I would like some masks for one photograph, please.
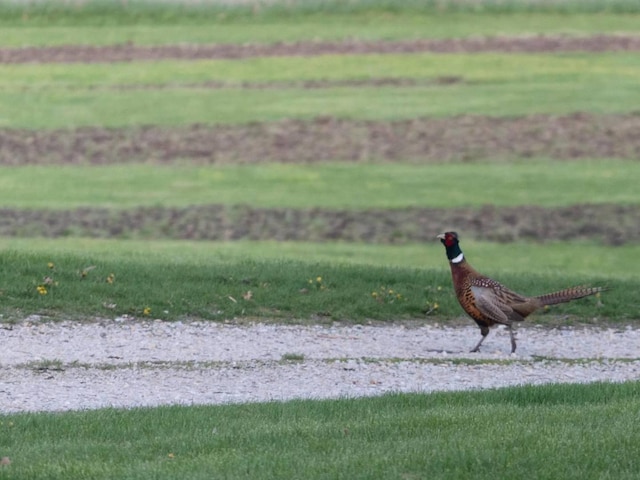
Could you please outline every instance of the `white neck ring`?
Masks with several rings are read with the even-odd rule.
[[[455,263],[455,264],[459,263],[463,261],[464,257],[463,253],[460,253],[458,256],[450,260],[452,262],[450,263]]]

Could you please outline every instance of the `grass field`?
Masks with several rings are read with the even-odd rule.
[[[468,115],[510,118],[532,114],[633,112],[640,68],[635,52],[554,52],[533,53],[420,53],[258,56],[239,59],[132,61],[128,62],[0,64],[0,126],[12,130],[64,130],[71,145],[77,127],[188,126],[199,123],[222,125],[320,117],[389,120]],[[466,160],[419,165],[417,158],[381,163],[376,157],[345,164],[339,156],[318,165],[279,164],[277,160],[257,165],[195,165],[190,158],[172,157],[162,167],[151,163],[92,165],[20,165],[0,168],[0,206],[13,208],[11,216],[34,208],[58,210],[88,207],[119,209],[147,206],[176,207],[215,204],[296,209],[331,208],[353,211],[377,209],[436,208],[499,206],[569,207],[580,204],[637,205],[636,163],[629,160],[580,157],[571,162],[545,157],[492,156],[485,146],[480,162],[467,152]],[[346,9],[332,2],[310,2],[282,9],[278,4],[260,11],[209,5],[195,10],[178,4],[156,6],[94,2],[78,7],[48,3],[26,8],[0,3],[8,34],[0,40],[4,46],[121,43],[164,45],[187,42],[277,42],[351,38],[377,40],[475,37],[491,32],[501,34],[557,33],[584,36],[600,33],[638,33],[633,2],[612,2],[604,12],[594,3],[563,2],[554,8],[542,5],[481,2],[481,9],[451,3],[443,10],[410,2],[399,8],[388,3],[361,1]],[[374,283],[392,284],[396,273],[376,267],[423,266],[425,275],[413,287],[413,304],[347,309],[332,307],[331,317],[356,319],[420,316],[425,288],[446,283],[447,268],[438,245],[399,247],[343,243],[313,244],[241,243],[189,244],[204,269],[189,284],[195,295],[173,287],[191,266],[162,267],[162,256],[122,260],[129,286],[119,283],[117,295],[127,299],[113,313],[136,312],[140,305],[152,304],[154,313],[172,311],[167,317],[200,316],[212,319],[222,298],[241,295],[241,291],[226,292],[207,272],[226,268],[225,277],[243,278],[250,258],[274,280],[299,267],[297,261],[317,262],[341,279],[332,293],[332,305],[355,294],[345,287],[360,275],[378,279]],[[112,304],[102,291],[84,297],[82,290],[52,289],[47,296],[35,297],[40,265],[50,261],[66,267],[70,280],[85,263],[100,263],[108,271],[119,269],[110,244],[138,250],[134,241],[113,244],[78,237],[83,229],[69,228],[48,248],[67,252],[59,258],[46,259],[46,242],[27,238],[36,230],[26,223],[15,239],[6,239],[3,309],[11,319],[25,312],[108,314],[100,304]],[[637,244],[615,236],[620,248],[600,246],[586,234],[579,243],[511,244],[518,260],[494,270],[527,268],[534,274],[561,278],[563,284],[603,279],[631,287]],[[316,303],[301,307],[299,295],[289,295],[248,309],[238,305],[226,310],[225,318],[244,314],[300,319],[324,309]],[[501,257],[502,245],[479,243],[468,242],[480,267],[491,268]],[[621,300],[614,313],[609,304],[600,314],[632,322],[637,316],[633,301]],[[135,291],[136,270],[146,270],[140,281],[162,277],[162,288]],[[298,284],[322,275],[306,269],[305,274],[282,287],[290,293],[302,289]],[[439,302],[444,319],[460,315],[454,304]],[[412,86],[377,84],[376,80],[396,78],[417,82]],[[379,285],[355,283],[364,300]],[[177,247],[166,241],[145,248],[166,253]],[[405,290],[417,272],[406,268],[401,274]],[[216,291],[212,301],[196,283],[203,281]],[[537,278],[522,283],[552,287],[555,282]],[[128,234],[125,228],[118,238],[144,238],[145,233]],[[370,82],[364,86],[339,86],[344,81]],[[303,88],[307,81],[326,82],[318,88]],[[455,83],[437,83],[438,78],[457,78]],[[26,275],[18,264],[35,265]],[[213,36],[196,38],[205,28]],[[44,148],[41,162],[46,164],[48,152]]]
[[[325,116],[383,121],[468,114],[509,118],[532,114],[630,112],[635,109],[640,65],[634,52],[548,52],[537,53],[357,54],[253,57],[231,60],[177,60],[58,64],[54,63],[0,64],[0,126],[9,129],[42,130],[64,129],[73,145],[74,128],[82,126],[131,128],[149,125],[187,126],[199,123],[223,125]],[[189,158],[170,158],[166,165],[142,164],[83,165],[25,166],[3,167],[0,177],[0,205],[26,212],[31,208],[68,209],[80,207],[131,208],[140,206],[243,205],[290,208],[403,209],[412,207],[569,206],[580,204],[637,205],[636,163],[628,160],[581,157],[571,163],[550,158],[493,157],[483,150],[481,162],[458,161],[418,165],[415,158],[380,164],[375,157],[359,163],[343,163],[340,156],[320,165],[283,165],[274,160],[260,165],[194,165]],[[534,2],[528,4],[481,2],[479,8],[451,3],[443,10],[410,2],[399,8],[386,2],[361,1],[345,9],[335,2],[310,2],[287,8],[277,5],[257,11],[211,5],[192,9],[178,3],[164,6],[91,2],[80,7],[46,2],[26,7],[0,3],[7,34],[0,41],[4,46],[121,43],[164,45],[191,41],[257,43],[346,38],[385,40],[481,36],[489,31],[502,34],[560,33],[585,36],[597,33],[638,33],[633,2],[612,1],[604,12],[594,3],[562,2],[553,8]],[[568,237],[566,244],[541,245],[513,244],[522,264],[537,274],[557,272],[569,283],[605,276],[613,281],[631,282],[637,245],[620,238],[623,248],[574,245]],[[412,287],[421,292],[435,277],[442,284],[447,271],[443,256],[434,262],[438,244],[426,246],[428,261],[413,244],[401,256],[399,247],[337,243],[324,245],[290,243],[286,261],[318,260],[329,269],[342,261],[374,269],[381,264],[424,266],[426,277]],[[12,319],[18,311],[65,311],[104,314],[97,294],[84,306],[81,291],[36,298],[32,296],[41,279],[14,275],[19,262],[44,263],[47,251],[29,252],[31,228],[26,224],[6,252],[3,308]],[[209,270],[224,256],[235,259],[223,268],[247,268],[241,259],[250,258],[267,271],[287,270],[277,260],[278,243],[193,245],[196,252],[215,252]],[[206,299],[190,312],[191,300],[161,300],[185,272],[184,267],[166,271],[157,259],[151,259],[145,277],[163,278],[162,294],[126,292],[128,310],[147,302],[160,312],[164,301],[182,304],[175,315],[210,315]],[[100,241],[73,238],[80,230],[68,229],[50,248],[68,251],[61,261],[77,267],[90,259],[114,271],[118,264]],[[304,317],[321,308],[316,304],[303,311],[294,303],[279,300],[263,307],[277,317]],[[402,311],[363,309],[355,317],[387,318],[420,314],[418,303]],[[501,245],[473,244],[479,263],[486,254],[489,268],[500,258]],[[638,317],[633,302],[622,302],[611,318],[633,320]],[[411,79],[415,86],[381,85],[374,82],[382,78]],[[374,270],[366,274],[381,284],[393,283],[393,275]],[[363,273],[343,265],[338,276],[348,280]],[[130,279],[145,261],[140,259],[124,269]],[[445,318],[460,314],[453,304],[440,310]],[[368,86],[336,86],[339,81],[366,81]],[[460,79],[452,84],[426,83],[443,77]],[[302,88],[304,81],[329,82],[318,88]],[[335,317],[349,317],[340,307],[335,307]],[[214,36],[197,38],[201,27]],[[412,278],[414,271],[402,270],[404,278]],[[296,280],[285,288],[298,291]],[[233,316],[248,311],[236,307]],[[193,282],[207,277],[203,270]],[[363,294],[375,287],[366,283]],[[319,276],[308,270],[304,277]],[[126,31],[133,37],[117,37]],[[221,82],[214,88],[205,82]],[[73,251],[83,242],[82,252]]]
[[[0,67],[0,103],[4,106],[0,118],[0,126],[19,128],[58,128],[97,125],[112,127],[154,124],[159,125],[184,125],[192,123],[242,123],[293,118],[309,119],[319,116],[364,119],[402,119],[426,116],[447,116],[465,114],[509,116],[537,113],[569,113],[577,111],[604,113],[633,111],[638,95],[636,86],[640,77],[640,65],[635,54],[591,55],[580,54],[551,56],[502,54],[450,55],[418,55],[323,56],[307,58],[262,58],[239,61],[152,62],[141,71],[138,64],[94,65],[12,65]],[[306,89],[291,85],[275,89],[207,88],[197,83],[214,81],[225,82],[231,85],[243,82],[299,82],[307,80],[353,80],[383,77],[422,79],[461,78],[463,83],[407,87],[352,88],[335,86],[321,89]],[[167,85],[164,89],[127,87],[149,87]],[[181,86],[195,83],[195,87]]]
[[[312,119],[321,116],[355,119],[379,119],[392,120],[431,116],[436,117],[465,114],[511,116],[542,113],[563,114],[579,111],[599,113],[632,112],[637,93],[637,79],[626,79],[578,83],[573,80],[558,82],[495,84],[387,88],[383,87],[377,89],[336,87],[322,90],[292,88],[270,91],[234,89],[174,89],[169,93],[161,90],[123,91],[116,93],[102,90],[91,92],[60,90],[19,93],[0,92],[0,101],[5,106],[0,122],[0,126],[18,128],[56,128],[90,126],[98,124],[108,127],[130,126],[151,124],[162,125],[185,125],[190,123],[229,124],[280,120],[285,118]],[[595,97],[591,94],[595,88],[601,93]],[[182,107],[178,110],[174,107],[177,103]]]
[[[65,238],[59,239],[2,237],[0,241],[1,249],[21,255],[33,253],[44,259],[46,255],[72,257],[78,255],[78,265],[94,254],[94,260],[103,260],[111,256],[116,262],[142,261],[148,256],[158,263],[162,262],[189,265],[210,264],[213,269],[217,263],[236,263],[245,260],[276,260],[301,261],[312,264],[325,265],[368,265],[387,268],[414,268],[418,266],[427,270],[441,270],[444,257],[441,245],[434,239],[433,243],[417,244],[387,245],[344,242],[322,243],[267,241],[231,241],[227,242],[181,241],[160,240],[152,242],[140,240],[85,238]],[[507,245],[490,242],[474,241],[470,239],[464,242],[469,255],[474,256],[474,264],[484,271],[491,270],[494,275],[509,273],[515,276],[518,272],[525,271],[542,276],[559,276],[568,271],[576,275],[597,275],[609,278],[631,279],[636,275],[635,262],[624,261],[640,257],[640,246],[633,244],[604,249],[599,243],[560,242],[548,243],[515,242]]]
[[[418,260],[426,266],[442,264],[442,253],[433,245],[392,252],[391,248],[361,248],[354,257],[340,251],[340,247],[318,247],[308,245],[306,250],[299,248],[287,258],[277,251],[284,245],[263,244],[213,245],[160,243],[152,254],[145,244],[130,242],[83,243],[68,243],[40,245],[27,242],[25,247],[4,254],[1,266],[5,273],[2,294],[5,319],[18,319],[30,314],[39,314],[54,318],[113,315],[149,316],[162,319],[201,318],[216,320],[255,318],[274,321],[297,322],[318,316],[331,320],[365,322],[369,320],[404,320],[424,317],[426,312],[440,320],[453,320],[459,315],[447,270],[435,268],[410,268]],[[561,258],[554,262],[546,257],[574,255],[571,263],[582,269],[581,281],[611,287],[603,304],[596,299],[560,306],[531,320],[540,323],[556,323],[558,314],[569,315],[573,322],[590,322],[599,317],[623,324],[635,318],[635,292],[638,286],[631,267],[626,274],[608,270],[606,256],[590,257],[595,250],[587,246],[568,249],[558,246],[526,248],[528,262],[519,263],[518,267],[533,266],[528,276],[520,276],[509,261],[502,262],[501,280],[516,289],[540,294],[570,286],[574,280],[564,272]],[[491,249],[483,249],[481,243],[476,257],[487,262]],[[636,249],[623,249],[612,255],[637,255]],[[509,249],[492,251],[495,264]],[[384,259],[388,257],[399,260],[390,266]],[[404,256],[416,252],[416,258]],[[381,259],[373,259],[381,251]],[[370,252],[372,259],[364,258]]]
[[[250,42],[271,43],[310,40],[341,40],[346,38],[399,40],[410,38],[451,38],[478,35],[522,35],[542,33],[553,34],[584,35],[592,33],[621,33],[636,32],[640,14],[584,14],[572,15],[572,21],[568,24],[563,15],[551,14],[514,14],[507,17],[496,15],[456,14],[427,16],[408,14],[372,14],[359,15],[325,15],[319,14],[290,21],[283,19],[266,20],[257,22],[244,19],[240,21],[215,21],[215,28],[196,20],[185,24],[168,22],[158,24],[152,20],[142,24],[129,21],[123,22],[115,20],[113,25],[101,25],[105,20],[103,15],[96,16],[95,21],[99,26],[88,26],[80,21],[71,21],[73,29],[52,22],[50,18],[28,22],[17,26],[15,21],[4,21],[2,44],[13,47],[63,45],[75,44],[96,45],[124,44],[128,42],[144,45],[152,45],[183,42],[205,44],[210,43],[233,43],[240,44]]]
[[[152,122],[158,125],[183,125],[190,122],[217,124],[227,122],[232,124],[256,121],[274,121],[286,118],[311,119],[321,116],[358,119],[406,119],[424,115],[434,116],[493,113],[508,116],[523,115],[529,113],[548,113],[561,114],[588,109],[596,113],[633,112],[633,100],[637,92],[636,82],[630,80],[618,85],[618,89],[605,89],[599,97],[592,97],[593,86],[568,83],[564,85],[516,85],[506,91],[499,85],[479,86],[471,90],[466,87],[424,87],[393,89],[380,88],[375,99],[371,101],[371,93],[365,89],[336,88],[325,91],[309,91],[295,88],[268,93],[257,91],[196,89],[175,91],[170,98],[163,91],[123,92],[116,97],[108,92],[85,93],[79,92],[38,92],[27,95],[0,93],[0,103],[6,106],[0,122],[0,126],[19,128],[48,128],[92,126],[101,120],[105,127],[116,127],[148,124]],[[181,104],[181,110],[175,110],[175,104]]]
[[[515,14],[508,17],[491,15],[461,14],[425,16],[411,14],[317,15],[292,21],[280,19],[258,22],[245,20],[234,22],[217,21],[214,29],[197,21],[184,24],[155,24],[152,20],[142,25],[117,23],[93,27],[81,23],[69,28],[46,20],[30,22],[18,26],[12,21],[4,23],[2,44],[16,47],[80,44],[91,45],[123,44],[129,42],[145,45],[184,42],[205,44],[210,43],[235,43],[258,42],[262,43],[291,42],[306,40],[341,40],[347,38],[397,40],[411,38],[451,38],[478,35],[521,35],[542,33],[551,34],[583,35],[591,33],[624,33],[637,31],[638,13],[624,15],[607,13],[598,15],[573,15],[571,23],[567,23],[562,16],[551,14]],[[103,17],[96,17],[96,23],[103,21]],[[35,28],[32,23],[41,23]]]
[[[176,240],[127,229],[110,232],[109,215],[143,206],[170,208],[219,204],[233,213],[242,206],[283,208],[284,216],[312,208],[342,209],[356,215],[373,208],[402,217],[410,207],[443,208],[443,222],[455,229],[454,207],[521,207],[522,218],[502,220],[492,227],[500,233],[533,219],[525,209],[567,207],[562,220],[570,227],[562,240],[532,242],[499,234],[486,242],[462,231],[463,249],[474,266],[519,291],[535,294],[585,283],[610,287],[602,295],[540,312],[529,321],[542,325],[637,326],[640,246],[634,235],[602,236],[603,219],[591,218],[588,226],[570,212],[585,203],[614,208],[639,205],[637,151],[631,134],[616,136],[624,129],[634,132],[635,117],[608,116],[605,128],[596,124],[606,114],[637,112],[640,65],[636,51],[545,51],[534,53],[414,53],[251,56],[237,59],[144,59],[108,63],[96,49],[96,62],[56,63],[47,48],[86,45],[271,44],[313,41],[455,39],[501,35],[534,38],[537,34],[579,37],[640,34],[640,6],[631,0],[389,2],[385,0],[279,2],[261,7],[93,1],[85,2],[0,3],[0,59],[27,45],[44,49],[44,61],[0,62],[0,132],[4,162],[0,169],[0,226],[15,222],[12,236],[0,238],[0,316],[6,328],[32,314],[47,320],[134,317],[141,319],[327,323],[415,321],[454,324],[464,321],[453,294],[446,258],[439,242],[391,244],[334,240],[321,243],[285,241],[208,241]],[[561,385],[425,395],[389,395],[379,398],[236,405],[0,415],[0,459],[1,479],[166,478],[282,478],[506,478],[629,479],[637,477],[637,381],[623,384]],[[212,128],[263,123],[277,126],[283,145],[323,145],[322,133],[297,138],[277,121],[295,119],[306,125],[317,117],[387,121],[476,115],[478,126],[488,117],[514,121],[533,114],[582,114],[597,117],[590,123],[556,121],[548,141],[558,148],[541,155],[527,155],[526,135],[514,136],[513,150],[486,147],[441,159],[374,157],[361,145],[354,162],[337,156],[316,163],[268,161],[254,163],[254,152],[227,164],[203,164],[187,154],[161,160],[135,157],[135,143],[128,158],[92,166],[92,143],[82,148],[84,127],[96,127],[95,137],[119,128],[138,142],[145,140],[133,130],[165,125],[167,138],[200,123]],[[82,228],[64,230],[63,237],[45,239],[35,236],[71,209],[105,209],[103,238],[90,238]],[[574,147],[590,139],[590,132],[617,154],[591,155]],[[69,147],[53,149],[32,133],[51,132]],[[620,217],[614,232],[634,232],[633,218]],[[23,220],[38,208],[41,230]],[[367,130],[376,141],[385,138],[385,128]],[[446,132],[462,141],[469,129]],[[30,166],[20,152],[31,154]]]
[[[588,85],[601,85],[606,81],[613,89],[618,81],[638,81],[640,77],[640,61],[635,54],[619,52],[613,55],[609,53],[566,53],[554,55],[482,53],[478,54],[416,53],[412,54],[322,55],[306,57],[252,57],[241,60],[196,60],[192,61],[166,60],[149,62],[142,71],[138,63],[49,65],[29,64],[0,66],[0,88],[10,91],[29,89],[40,90],[70,89],[79,90],[98,87],[115,89],[129,87],[141,90],[145,87],[164,86],[180,90],[180,86],[208,82],[223,82],[232,86],[248,82],[261,84],[323,80],[333,81],[384,78],[395,78],[423,80],[431,78],[458,77],[471,84],[499,84],[504,87],[525,82],[533,84],[544,83],[559,84],[579,81]]]
[[[278,479],[283,478],[423,478],[445,479],[544,478],[588,479],[610,478],[633,479],[639,467],[635,448],[640,439],[636,428],[639,386],[638,382],[616,385],[522,387],[471,393],[442,393],[430,395],[389,395],[380,398],[315,402],[309,401],[213,407],[178,407],[55,414],[25,414],[0,417],[0,450],[10,447],[14,453],[11,468],[0,468],[0,478],[49,479],[88,478],[127,478],[134,479],[169,478],[209,479],[214,471],[218,478]]]
[[[491,204],[503,206],[529,205],[554,206],[588,203],[639,204],[640,196],[635,189],[640,168],[636,162],[609,160],[582,161],[578,170],[574,162],[530,161],[521,164],[485,163],[467,165],[463,171],[455,164],[423,166],[389,164],[353,165],[339,163],[319,166],[279,165],[207,167],[139,165],[118,165],[105,167],[87,166],[83,167],[33,166],[7,169],[0,180],[0,205],[26,208],[70,208],[89,205],[119,208],[141,205],[181,206],[214,203],[306,208],[316,207],[358,209],[377,208],[482,206],[477,203],[497,183],[504,187],[491,198]],[[453,193],[450,186],[453,182],[458,186]]]

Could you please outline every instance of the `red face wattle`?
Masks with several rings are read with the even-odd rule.
[[[444,234],[444,238],[441,242],[447,247],[451,247],[458,243],[458,238],[456,233],[454,232],[447,232]]]

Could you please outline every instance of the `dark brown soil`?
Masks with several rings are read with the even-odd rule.
[[[332,118],[320,118],[310,121],[291,120],[235,126],[146,127],[129,129],[81,128],[74,130],[37,131],[0,129],[0,165],[49,164],[107,164],[127,162],[146,162],[169,163],[183,158],[197,164],[242,164],[268,162],[310,163],[332,161],[408,161],[420,163],[451,161],[473,161],[483,159],[508,159],[540,156],[560,159],[603,158],[640,159],[640,114],[596,115],[583,113],[564,116],[537,115],[513,118],[499,118],[479,116],[461,116],[450,118],[426,118],[393,122],[377,121],[355,121]]]
[[[143,60],[182,59],[207,59],[220,58],[233,59],[263,56],[307,56],[329,54],[411,53],[425,52],[446,53],[504,52],[523,53],[582,51],[593,52],[616,51],[640,51],[640,36],[618,35],[600,35],[583,37],[561,36],[540,36],[522,37],[484,37],[457,39],[433,39],[402,41],[368,41],[350,40],[331,42],[308,42],[240,45],[232,44],[177,45],[145,46],[130,44],[106,46],[84,46],[74,45],[49,47],[0,48],[0,63],[58,63],[123,62]]]
[[[435,234],[448,229],[455,228],[472,238],[503,242],[526,239],[535,241],[578,240],[586,239],[614,245],[640,242],[640,209],[635,206],[593,205],[580,205],[557,208],[544,208],[535,206],[436,209],[424,208],[354,211],[319,209],[265,209],[242,206],[207,205],[181,208],[143,207],[120,211],[97,208],[83,208],[65,211],[0,209],[0,236],[40,236],[49,237],[72,236],[130,238],[215,240],[283,240],[320,242],[337,240],[376,243],[399,243],[432,241]]]
[[[464,79],[458,76],[444,76],[424,79],[403,78],[397,77],[361,79],[331,80],[278,81],[270,82],[230,82],[212,81],[197,83],[136,84],[93,85],[82,89],[93,91],[99,90],[118,91],[147,90],[162,90],[179,88],[184,89],[219,89],[226,88],[263,90],[272,89],[272,90],[297,88],[302,89],[319,89],[349,87],[349,88],[360,87],[376,88],[381,87],[414,87],[436,85],[453,85],[463,83]],[[21,91],[29,91],[29,87],[23,87]],[[40,88],[35,86],[34,90]],[[68,87],[71,89],[76,87]]]

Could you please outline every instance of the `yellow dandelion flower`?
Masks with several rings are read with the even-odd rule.
[[[43,285],[39,285],[38,287],[37,285],[37,290],[40,295],[45,295],[48,293],[47,288]]]
[[[145,307],[143,310],[143,315],[150,315],[151,311],[151,308],[149,307]]]
[[[320,283],[322,282],[322,278],[323,277],[319,276],[316,278],[316,282]]]
[[[433,308],[434,310],[439,308],[439,305],[436,301],[433,305]]]
[[[374,291],[375,292],[372,292],[371,296],[375,298],[378,296],[378,293]]]
[[[111,273],[107,276],[106,281],[107,283],[112,284],[114,283],[115,279],[115,275],[112,273]]]
[[[53,269],[55,266],[53,262],[48,262],[48,264],[47,265],[49,269]]]

